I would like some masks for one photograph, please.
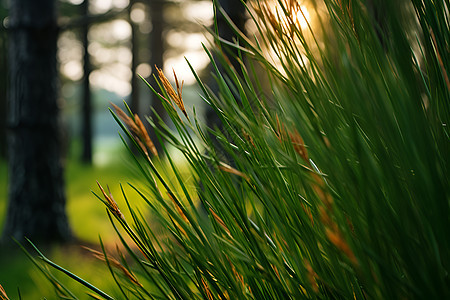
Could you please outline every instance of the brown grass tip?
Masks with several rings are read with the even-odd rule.
[[[221,162],[218,168],[223,171],[239,176],[243,178],[247,181],[249,182],[250,181],[250,177],[249,176],[226,164],[222,162]]]
[[[337,230],[331,230],[330,228],[326,228],[326,235],[330,242],[339,250],[350,260],[353,265],[358,265],[358,262],[356,257],[348,244],[345,240],[340,230],[336,229]]]
[[[250,135],[250,134],[247,133],[244,128],[241,128],[242,133],[245,139],[249,142],[250,142],[251,145],[256,148],[256,146],[253,139]]]
[[[9,299],[4,289],[0,283],[0,300],[9,300]]]
[[[230,234],[230,232],[225,223],[210,207],[209,210],[211,213],[213,217],[216,221],[228,234],[229,236]]]
[[[307,277],[312,289],[315,293],[318,293],[319,291],[317,280],[319,278],[317,274],[313,269],[310,263],[307,259],[304,259],[304,265],[307,272]]]
[[[118,106],[113,103],[111,103],[117,115],[124,123],[128,127],[135,138],[135,140],[139,145],[146,155],[148,155],[147,148],[154,156],[158,156],[158,153],[154,144],[150,138],[146,128],[141,120],[137,114],[134,114],[134,120],[130,117],[122,110]]]
[[[201,281],[203,289],[206,294],[208,300],[212,300],[214,299],[212,295],[211,291],[206,280],[202,277],[201,276]]]
[[[139,130],[134,121],[121,109],[116,105],[114,103],[110,103],[113,107],[117,115],[124,123],[134,134],[138,134]]]
[[[106,201],[107,202],[105,202],[109,210],[117,217],[125,221],[124,215],[121,212],[117,204],[113,198],[111,194],[108,196],[98,181],[97,182],[97,183]]]
[[[170,83],[166,76],[164,75],[163,71],[156,66],[155,67],[157,71],[158,75],[158,76],[162,84],[164,89],[169,97],[178,107],[183,113],[186,117],[188,119],[189,119],[186,111],[182,97],[182,89],[184,82],[183,80],[180,86],[178,79],[174,70],[173,71],[177,91],[175,91],[173,87]],[[173,106],[170,101],[163,97],[163,98]]]
[[[169,192],[168,195],[170,199],[171,199],[178,213],[186,223],[189,223],[188,219],[184,213],[181,207],[181,204],[177,201],[174,198]]]
[[[158,156],[158,153],[156,148],[154,144],[150,138],[148,133],[144,125],[141,120],[137,114],[135,114],[135,123],[139,130],[139,137],[146,147],[154,156]]]
[[[83,248],[90,252],[96,258],[102,261],[108,262],[110,264],[114,267],[119,270],[132,282],[138,286],[142,287],[142,285],[137,279],[134,274],[133,274],[116,259],[110,256],[109,255],[106,259],[105,254],[99,251],[86,247],[83,246]]]
[[[309,159],[306,147],[302,138],[298,131],[295,128],[293,132],[289,132],[289,136],[294,149],[307,164],[309,164]]]

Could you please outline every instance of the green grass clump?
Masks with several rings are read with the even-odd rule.
[[[191,182],[186,182],[173,158],[176,154],[164,150],[172,177],[169,181],[156,165],[159,160],[148,155],[152,147],[140,122],[131,112],[116,111],[115,117],[138,151],[131,156],[148,187],[147,193],[131,184],[132,193],[121,191],[128,213],[113,199],[113,194],[101,188],[99,198],[108,207],[109,217],[127,255],[119,251],[120,266],[106,259],[124,298],[207,299],[445,299],[450,297],[449,261],[450,189],[448,175],[449,139],[448,131],[450,86],[447,73],[449,64],[448,1],[311,1],[309,25],[303,28],[298,20],[302,9],[295,1],[279,1],[277,10],[262,1],[252,1],[247,4],[257,30],[252,38],[244,36],[235,28],[240,42],[216,40],[222,47],[209,52],[219,92],[213,92],[197,77],[204,99],[215,111],[221,122],[220,128],[203,128],[194,114],[186,114],[178,79],[174,89],[163,74],[159,74],[161,94],[156,93],[164,104],[176,130],[176,135],[160,120],[149,120],[160,137],[182,154],[190,167],[191,176],[200,184],[194,190]],[[236,50],[241,69],[235,71],[226,56],[230,47]],[[133,204],[139,197],[152,211],[151,219]],[[104,250],[103,256],[110,257],[109,251]],[[256,69],[266,70],[263,76]]]

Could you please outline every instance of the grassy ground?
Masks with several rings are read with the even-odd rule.
[[[120,151],[111,154],[115,156],[112,162],[101,166],[89,166],[81,164],[72,159],[67,162],[66,169],[67,210],[71,226],[75,236],[86,244],[98,244],[99,234],[106,244],[112,245],[116,242],[115,235],[107,217],[103,204],[91,193],[99,191],[96,185],[97,179],[104,186],[108,185],[120,204],[119,183],[126,183],[132,176],[132,167],[124,163],[126,155]],[[18,299],[18,287],[23,299],[55,299],[55,294],[53,289],[22,251],[18,249],[0,249],[0,284],[4,287],[11,299]],[[45,254],[59,264],[111,293],[115,294],[111,278],[108,271],[103,263],[95,260],[77,244],[69,246],[57,247],[50,249],[44,249]],[[2,229],[6,211],[7,201],[7,165],[5,161],[0,161],[0,230]],[[61,281],[76,291],[84,290],[80,285],[55,271],[54,274],[60,275]]]
[[[125,209],[126,205],[120,190],[120,184],[122,184],[129,200],[134,207],[143,207],[141,199],[135,195],[126,183],[131,182],[146,190],[137,176],[138,172],[130,162],[129,156],[121,145],[112,147],[112,149],[98,149],[97,154],[101,153],[103,157],[95,161],[101,161],[94,166],[84,165],[74,158],[69,159],[66,164],[65,171],[67,202],[67,211],[70,224],[77,242],[71,245],[46,249],[41,249],[44,254],[58,264],[93,284],[116,298],[120,299],[119,293],[105,264],[95,259],[86,250],[82,249],[80,244],[86,245],[98,249],[99,235],[111,254],[114,253],[115,244],[119,242],[107,216],[104,206],[91,192],[100,193],[96,181],[100,182],[104,188],[109,187],[125,216],[130,218]],[[18,299],[19,288],[22,299],[57,299],[53,288],[39,271],[20,249],[0,249],[0,283],[4,288],[11,299]],[[7,204],[7,163],[0,160],[0,233],[3,227]],[[59,280],[78,296],[82,296],[86,289],[76,282],[57,271],[51,271]],[[182,167],[186,165],[179,162]],[[145,212],[145,208],[140,211]]]

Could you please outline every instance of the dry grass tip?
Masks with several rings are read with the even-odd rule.
[[[125,217],[124,216],[121,212],[117,204],[113,198],[111,194],[108,196],[98,181],[97,182],[97,183],[105,199],[105,202],[104,202],[113,215],[122,220],[125,221]]]
[[[164,89],[169,97],[178,107],[183,113],[189,121],[189,118],[185,109],[184,103],[182,97],[182,90],[184,82],[185,81],[182,81],[180,86],[178,79],[174,70],[173,69],[174,78],[176,86],[177,91],[175,91],[173,87],[170,83],[166,76],[164,75],[163,71],[156,66],[155,67],[156,69],[160,80]],[[168,103],[172,104],[169,100],[162,96]]]
[[[222,162],[221,162],[219,166],[218,167],[219,169],[228,173],[230,173],[239,176],[243,178],[247,181],[250,182],[250,178],[249,176],[226,164]]]
[[[104,253],[101,252],[87,247],[82,247],[92,253],[94,257],[102,261],[104,261],[108,263],[112,266],[119,270],[132,282],[136,285],[142,287],[142,285],[137,279],[134,274],[125,267],[116,259],[110,256],[106,258]]]
[[[3,288],[1,284],[0,287],[0,300],[9,300],[9,299],[4,289]]]
[[[134,137],[136,141],[147,156],[149,150],[153,156],[158,156],[158,153],[154,144],[150,138],[148,133],[143,123],[137,114],[132,118],[126,114],[123,110],[113,103],[111,103],[117,115],[124,123],[129,129]]]

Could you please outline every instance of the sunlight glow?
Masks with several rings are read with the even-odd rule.
[[[308,24],[310,24],[311,20],[311,19],[310,15],[306,6],[302,5],[297,7],[293,7],[287,8],[290,12],[289,16],[284,15],[283,9],[281,9],[277,4],[274,9],[274,12],[279,16],[281,23],[288,27],[292,24],[293,24],[303,30],[308,28]]]
[[[213,5],[213,1],[194,1],[190,2],[186,1],[182,4],[183,9],[182,10],[183,16],[188,21],[200,24],[204,26],[208,26],[212,25],[213,21],[214,12]]]
[[[308,25],[311,20],[310,14],[309,13],[306,7],[302,5],[300,8],[300,10],[294,15],[294,19],[293,21],[299,24],[301,29],[305,29],[308,28]]]
[[[131,85],[129,82],[131,76],[131,72],[130,70],[116,64],[114,66],[93,71],[90,76],[89,79],[93,86],[107,90],[113,92],[117,94],[121,97],[127,96],[131,91]]]
[[[282,63],[286,57],[286,53],[280,50],[283,46],[279,47],[275,44],[279,42],[278,38],[287,40],[285,41],[294,47],[294,53],[290,53],[291,57],[296,56],[297,60],[291,59],[290,62],[296,61],[298,67],[306,70],[310,68],[309,57],[306,52],[315,54],[321,42],[320,38],[315,41],[315,37],[319,37],[320,29],[316,28],[319,23],[319,13],[326,12],[326,7],[319,5],[310,5],[310,1],[272,0],[268,0],[258,6],[254,6],[255,11],[254,14],[258,16],[255,23],[249,21],[246,25],[250,36],[253,35],[260,36],[259,27],[265,27],[275,41],[274,45],[265,45],[268,47],[263,47],[263,51],[266,57],[281,74],[286,74],[286,66]]]
[[[186,58],[192,66],[197,70],[205,68],[209,63],[209,58],[203,50],[191,50],[189,51],[183,52],[184,56],[177,56],[166,58],[164,66],[164,74],[173,74],[172,68],[174,68],[179,79],[184,81],[185,85],[195,84],[196,80],[186,61]]]

